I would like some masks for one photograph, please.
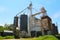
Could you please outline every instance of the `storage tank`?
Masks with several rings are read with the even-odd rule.
[[[20,17],[20,31],[23,31],[28,32],[28,16],[24,14],[23,13]]]
[[[15,16],[14,19],[14,28],[16,31],[16,27],[18,27],[18,16]]]

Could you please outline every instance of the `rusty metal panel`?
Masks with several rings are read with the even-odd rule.
[[[14,27],[18,27],[18,16],[15,16],[14,19]]]

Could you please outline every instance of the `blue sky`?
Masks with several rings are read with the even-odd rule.
[[[57,22],[59,33],[60,31],[60,0],[0,0],[0,25],[8,24],[12,24],[13,22],[14,16],[22,10],[27,7],[30,3],[30,1],[32,1],[33,7],[34,8],[38,11],[39,11],[42,6],[45,7],[46,11],[47,9],[47,13],[52,19],[52,23],[55,23],[56,25],[56,21]]]

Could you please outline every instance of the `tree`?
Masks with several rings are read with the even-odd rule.
[[[8,25],[9,24],[5,24],[4,26],[4,30],[9,30]]]
[[[1,27],[0,25],[0,32],[2,32],[4,30],[2,25]]]
[[[4,30],[13,30],[13,26],[14,28],[13,24],[5,24],[4,26]]]
[[[4,26],[4,30],[9,30],[9,28]]]
[[[14,27],[13,24],[11,24],[8,26],[9,30],[13,30]]]
[[[3,30],[3,26],[0,26],[0,36],[2,31],[3,33],[4,28]]]

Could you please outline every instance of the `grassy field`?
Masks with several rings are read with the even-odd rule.
[[[41,36],[33,38],[26,38],[14,39],[0,39],[1,40],[58,40],[55,36],[49,35],[45,35],[47,36]]]
[[[41,36],[33,38],[22,38],[19,40],[58,40],[55,36],[49,35],[45,35],[47,36]]]

